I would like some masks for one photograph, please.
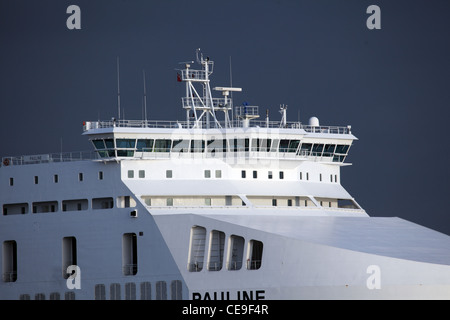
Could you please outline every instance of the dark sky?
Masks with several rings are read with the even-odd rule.
[[[142,119],[142,69],[146,72],[149,119],[185,120],[180,98],[184,93],[184,86],[175,81],[178,62],[195,59],[195,49],[199,48],[215,62],[212,86],[229,86],[229,61],[232,57],[233,85],[243,88],[243,92],[234,96],[235,106],[245,101],[260,107],[260,114],[270,108],[271,120],[279,120],[279,104],[288,104],[288,120],[307,122],[310,116],[317,116],[322,125],[352,125],[352,131],[360,139],[354,143],[348,159],[353,165],[342,169],[342,184],[372,216],[398,216],[450,235],[449,185],[450,181],[448,134],[450,91],[450,2],[445,0],[422,1],[334,0],[229,0],[225,1],[179,0],[74,0],[0,0],[0,157],[58,152],[63,151],[91,150],[91,146],[81,134],[83,120],[109,119],[117,114],[116,58],[120,57],[121,104],[127,119]],[[81,30],[68,30],[66,8],[73,3],[81,8]],[[368,30],[366,8],[373,3],[381,8],[381,30]]]

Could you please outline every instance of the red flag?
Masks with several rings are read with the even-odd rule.
[[[177,80],[178,82],[182,82],[181,76],[178,72],[177,74]]]

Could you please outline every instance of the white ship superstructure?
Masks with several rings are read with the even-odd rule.
[[[95,152],[13,157],[3,157],[0,172],[0,229],[2,278],[0,282],[0,299],[239,299],[301,299],[450,298],[450,237],[398,218],[371,218],[341,185],[341,167],[349,164],[345,161],[355,137],[350,126],[320,126],[318,118],[312,117],[307,124],[287,121],[287,107],[280,106],[281,120],[259,119],[259,107],[248,105],[233,106],[231,94],[241,92],[242,88],[209,86],[214,63],[197,52],[197,62],[201,68],[193,69],[194,62],[184,63],[184,68],[178,71],[177,80],[185,84],[186,92],[181,102],[186,114],[186,121],[159,121],[112,119],[108,121],[88,121],[83,124],[83,133],[93,144]],[[220,98],[212,98],[215,90],[222,94]]]

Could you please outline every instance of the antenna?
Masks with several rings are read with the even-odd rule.
[[[144,118],[146,125],[147,123],[147,104],[146,89],[146,85],[145,70],[143,70],[143,75],[144,97]]]
[[[117,85],[118,109],[118,119],[120,119],[120,84],[119,80],[120,76],[119,63],[119,57],[117,57]]]

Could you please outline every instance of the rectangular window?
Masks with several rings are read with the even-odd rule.
[[[284,179],[284,173],[285,172],[281,171],[279,173],[279,179]]]
[[[307,172],[306,175],[306,180],[309,180],[309,172]]]
[[[257,172],[255,169],[253,172],[253,178],[256,179],[257,177]]]
[[[59,177],[56,173],[54,176],[54,183],[58,183],[59,181]]]
[[[256,270],[260,268],[261,266],[263,250],[263,243],[260,241],[254,240],[250,240],[249,245],[247,264],[247,269],[250,270]]]
[[[110,286],[110,300],[121,300],[121,287],[119,283],[111,283]]]
[[[15,282],[17,279],[17,246],[16,241],[12,240],[3,242],[2,259],[2,277],[4,282]]]
[[[235,235],[231,235],[230,238],[229,248],[230,248],[228,255],[228,270],[240,270],[242,266],[243,255],[244,249],[244,238]]]
[[[128,170],[128,178],[134,178],[134,170]]]
[[[123,275],[137,275],[137,238],[135,233],[124,233],[122,240],[122,259]]]
[[[103,180],[103,171],[99,171],[98,174],[98,178],[99,180]]]
[[[62,205],[63,211],[76,211],[87,210],[88,208],[88,200],[86,199],[77,199],[75,200],[63,200]]]
[[[208,263],[208,271],[218,271],[222,269],[225,241],[225,233],[217,230],[212,230],[210,236],[210,243]]]
[[[83,181],[83,173],[79,173],[78,176],[80,182]]]
[[[292,199],[288,199],[287,202],[287,206],[292,206]]]
[[[204,170],[204,177],[207,178],[211,178],[211,170]]]
[[[221,178],[222,176],[222,171],[220,170],[215,170],[215,178]]]
[[[12,178],[9,178],[9,185],[12,186],[14,185],[14,178],[10,177]]]
[[[139,178],[145,178],[145,170],[139,170],[139,173],[138,171]]]
[[[172,178],[172,170],[166,170],[166,178]]]
[[[301,181],[303,177],[302,176],[302,172],[300,172],[299,174],[299,178]]]
[[[268,179],[272,179],[273,178],[273,174],[272,171],[268,171]]]
[[[94,299],[97,300],[104,300],[106,299],[105,286],[104,284],[97,284],[95,285],[94,294]]]
[[[167,300],[167,285],[165,281],[157,281],[156,284],[156,300]]]
[[[188,266],[188,270],[191,272],[200,272],[203,268],[203,264],[205,248],[206,238],[206,228],[199,226],[195,226],[191,228],[190,246]]]
[[[242,178],[246,178],[246,171],[244,170],[241,171],[241,176]]]
[[[66,279],[70,276],[67,272],[67,268],[72,265],[77,265],[77,251],[76,238],[74,237],[64,237],[62,241],[62,270],[63,278]]]
[[[322,174],[320,172],[319,177],[319,181],[322,181]]]
[[[179,280],[173,280],[171,283],[171,299],[174,300],[181,300],[182,298],[182,282]]]
[[[211,206],[212,203],[211,198],[205,198],[205,205],[207,206]]]
[[[34,184],[38,184],[39,182],[38,176],[34,176]]]
[[[140,284],[141,300],[151,300],[151,283],[149,282],[143,282]]]
[[[113,208],[113,204],[114,202],[112,197],[106,197],[104,198],[93,198],[92,201],[92,209],[96,210],[99,209],[109,209]]]
[[[173,206],[173,198],[167,198],[166,203],[167,206]]]
[[[277,206],[277,199],[272,199],[272,206]]]

